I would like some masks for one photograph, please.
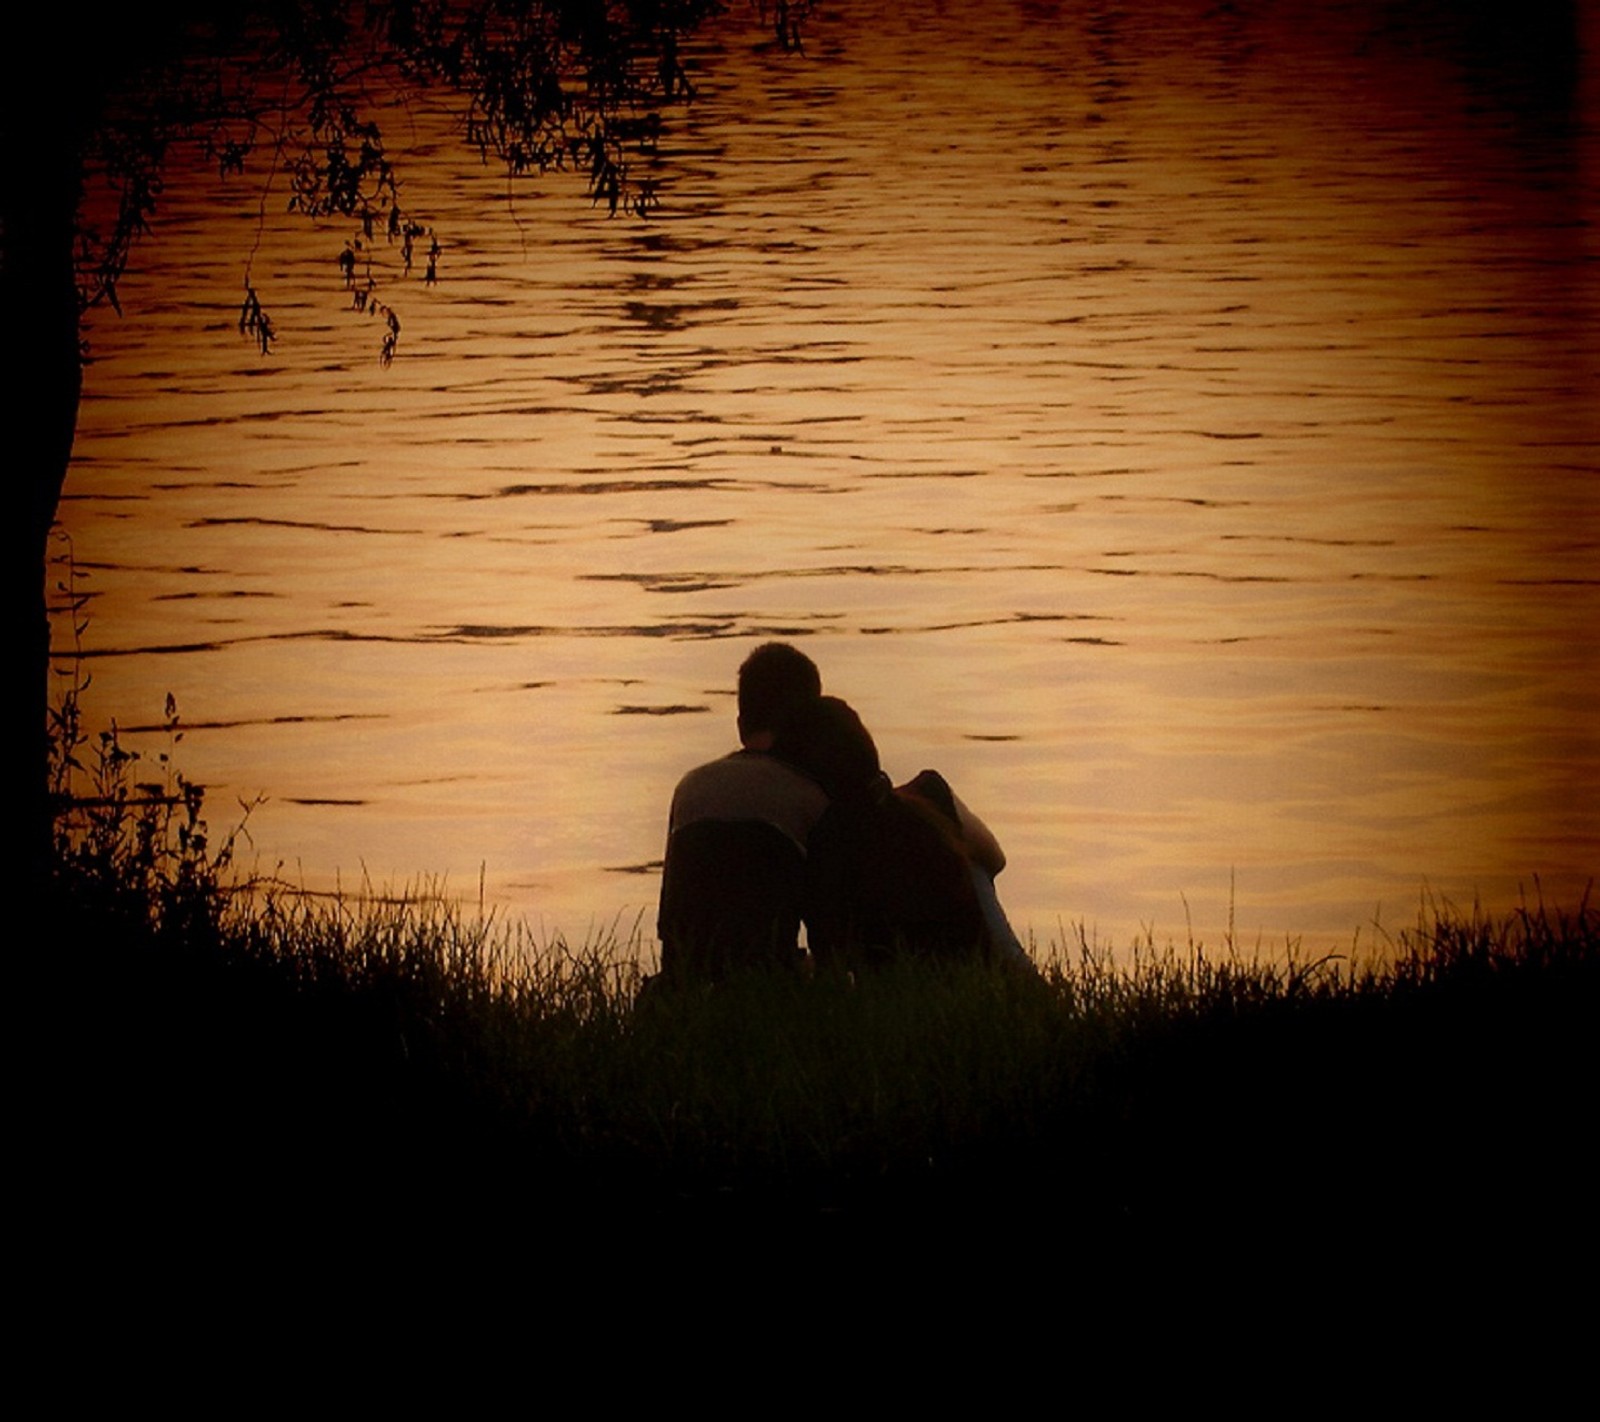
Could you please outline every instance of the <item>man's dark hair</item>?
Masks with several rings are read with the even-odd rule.
[[[809,704],[822,694],[819,670],[809,657],[788,644],[773,642],[760,646],[746,658],[738,673],[738,729],[742,739],[761,732],[780,731],[795,709]]]

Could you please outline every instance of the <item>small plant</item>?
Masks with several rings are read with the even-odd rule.
[[[178,769],[174,751],[183,738],[176,698],[169,692],[162,715],[166,746],[153,757],[125,745],[116,722],[94,735],[85,728],[82,701],[91,679],[83,667],[84,597],[76,588],[77,571],[67,556],[66,609],[71,618],[73,653],[58,702],[49,713],[49,765],[53,820],[53,860],[58,886],[70,894],[116,905],[159,926],[178,918],[191,925],[217,925],[230,896],[229,873],[238,836],[244,832],[244,820],[214,847],[203,813],[206,789]],[[142,773],[158,767],[156,779]]]
[[[150,765],[145,753],[126,746],[116,723],[92,737],[83,730],[75,689],[52,716],[52,791],[54,803],[54,856],[57,876],[76,892],[124,900],[131,909],[142,905],[155,925],[177,916],[217,921],[229,897],[227,877],[243,822],[214,848],[204,815],[205,789],[177,768],[172,751],[183,738],[175,698],[169,693],[163,714],[167,748],[155,754],[160,779],[144,778],[141,773]]]

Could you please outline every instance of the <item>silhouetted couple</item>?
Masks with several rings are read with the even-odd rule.
[[[807,656],[787,644],[769,643],[752,652],[738,672],[738,727],[743,749],[689,772],[676,789],[671,810],[658,923],[664,980],[674,984],[715,981],[748,968],[792,968],[804,961],[797,940],[802,919],[817,968],[856,970],[908,956],[948,960],[987,958],[1029,964],[995,897],[994,878],[1006,861],[994,837],[933,770],[895,788],[881,770],[875,743],[855,712],[841,699],[822,695],[819,671]]]

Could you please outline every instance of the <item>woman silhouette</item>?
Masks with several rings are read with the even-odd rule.
[[[779,731],[773,751],[814,778],[828,796],[829,806],[811,833],[808,849],[806,907],[807,939],[819,967],[880,964],[904,956],[952,960],[985,957],[1027,965],[1028,960],[1004,916],[995,893],[994,877],[1006,864],[993,833],[957,797],[940,774],[927,769],[903,786],[894,787],[882,770],[874,741],[854,710],[840,698],[823,696],[798,711]]]

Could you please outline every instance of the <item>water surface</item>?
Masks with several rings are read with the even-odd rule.
[[[937,8],[829,0],[798,60],[733,27],[704,57],[702,97],[671,124],[660,160],[665,206],[652,221],[606,220],[567,179],[509,190],[454,142],[451,114],[419,100],[389,116],[390,144],[412,151],[405,196],[445,241],[440,285],[389,288],[405,324],[397,363],[380,368],[376,326],[342,306],[334,263],[343,235],[267,216],[252,276],[283,335],[266,360],[233,331],[243,263],[259,233],[260,188],[179,171],[123,295],[128,318],[99,324],[63,521],[88,576],[93,713],[148,724],[172,690],[189,725],[180,756],[226,824],[233,799],[266,796],[248,822],[261,866],[311,886],[404,885],[428,876],[568,934],[654,910],[667,799],[681,770],[733,746],[733,671],[761,639],[795,639],[864,716],[897,779],[934,765],[994,824],[1011,856],[1003,897],[1041,939],[1079,920],[1106,939],[1222,932],[1347,942],[1358,924],[1412,919],[1421,891],[1504,907],[1539,873],[1549,894],[1575,896],[1598,862],[1600,654],[1596,28],[1592,9],[1553,7],[1548,25],[1452,19],[1449,7],[956,3]]]

